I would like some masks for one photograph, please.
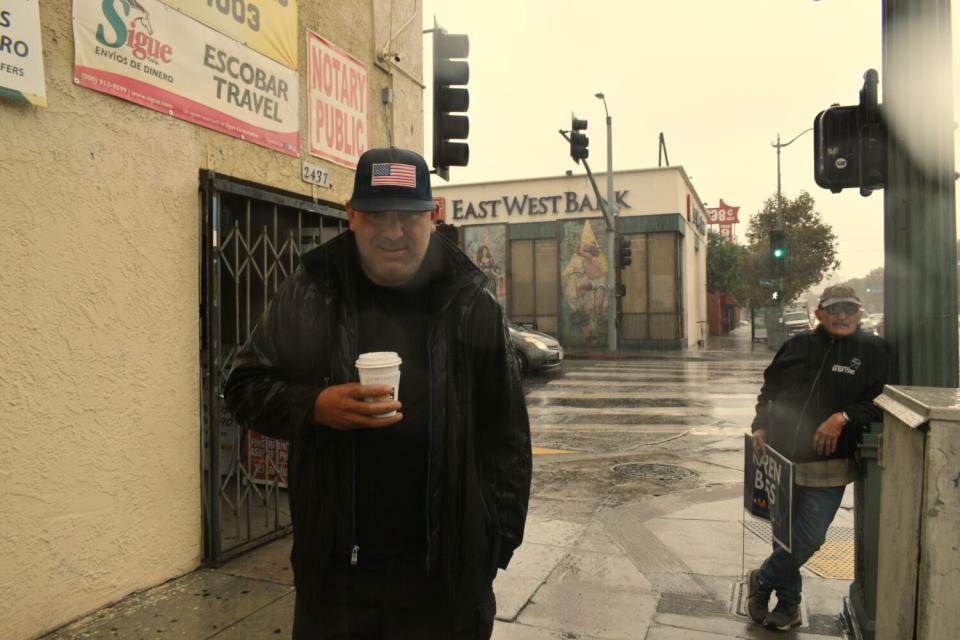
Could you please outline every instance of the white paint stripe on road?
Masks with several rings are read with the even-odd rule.
[[[719,401],[728,402],[734,400],[748,400],[755,403],[757,393],[713,393],[705,392],[692,397],[690,393],[666,393],[659,391],[637,390],[620,391],[606,390],[602,392],[586,391],[570,391],[532,390],[527,394],[526,398],[549,399],[555,398],[560,399],[574,398],[581,399],[606,399],[615,400],[648,398],[649,399],[704,401]]]

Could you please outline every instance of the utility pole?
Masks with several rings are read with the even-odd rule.
[[[613,178],[612,131],[612,118],[609,113],[604,94],[600,92],[594,95],[603,102],[606,116],[607,144],[607,209],[614,224],[608,224],[607,233],[607,249],[609,258],[607,276],[608,332],[608,350],[615,353],[618,347],[616,322],[617,318],[618,298],[616,290],[616,235],[615,220],[618,213],[614,195]]]
[[[767,313],[767,334],[768,346],[773,349],[779,349],[786,338],[783,322],[783,299],[779,298],[774,301],[777,305],[777,312]],[[801,132],[785,143],[781,143],[781,137],[778,132],[776,143],[770,143],[776,149],[777,163],[777,221],[775,231],[779,233],[782,240],[784,231],[783,218],[783,203],[781,185],[781,149],[791,144],[804,134],[814,129],[811,127]],[[780,256],[779,273],[771,273],[772,278],[776,280],[776,291],[782,295],[784,288],[784,274],[785,256]],[[775,331],[771,331],[771,319],[776,324]]]

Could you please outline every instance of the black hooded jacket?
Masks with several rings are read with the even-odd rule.
[[[882,412],[872,401],[882,393],[885,384],[893,382],[894,361],[883,339],[858,329],[849,337],[833,338],[821,325],[816,330],[803,333],[785,341],[764,373],[764,383],[758,398],[752,430],[767,429],[767,443],[792,461],[800,463],[836,458],[852,457],[864,430],[872,422],[882,420]],[[814,434],[822,422],[832,414],[845,410],[851,421],[844,427],[834,454],[823,457],[816,452],[813,443]]]
[[[427,567],[440,568],[452,603],[468,601],[490,585],[498,567],[505,568],[522,539],[529,497],[532,461],[528,417],[520,380],[500,305],[483,287],[485,277],[454,244],[433,234],[423,268],[432,269],[428,338],[429,406],[425,539]],[[354,364],[358,355],[356,283],[359,261],[354,235],[348,232],[303,256],[302,265],[286,280],[235,362],[225,388],[227,406],[241,424],[264,434],[290,440],[288,479],[294,534],[292,561],[297,592],[306,597],[317,594],[335,551],[334,540],[350,540],[354,536],[355,506],[355,435],[313,423],[314,399],[325,386],[359,381]]]

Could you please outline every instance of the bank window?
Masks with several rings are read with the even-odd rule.
[[[538,329],[555,335],[558,328],[558,293],[557,248],[556,239],[551,238],[531,240],[515,240],[510,243],[511,258],[508,303],[512,320],[523,323],[535,323]]]
[[[662,233],[636,234],[625,236],[630,239],[633,259],[632,264],[623,271],[623,282],[626,287],[626,295],[623,301],[621,322],[622,338],[625,342],[643,340],[677,340],[680,336],[678,245],[678,234],[670,232]]]

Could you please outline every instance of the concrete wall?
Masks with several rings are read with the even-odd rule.
[[[689,200],[691,214],[686,223],[686,231],[684,239],[684,324],[687,347],[696,347],[701,333],[699,321],[707,321],[706,263],[707,249],[706,236],[702,234],[697,224],[698,217],[705,223],[705,209],[684,172],[678,178],[679,197],[686,204]],[[708,331],[707,325],[703,323],[704,340]]]
[[[340,204],[348,197],[354,172],[308,157],[331,172],[333,190],[316,189],[301,181],[299,160],[74,85],[71,2],[50,0],[40,3],[48,108],[34,108],[0,100],[0,292],[4,320],[0,333],[0,430],[6,449],[0,472],[0,636],[12,639],[31,638],[131,593],[195,569],[201,560],[198,308],[200,266],[198,173],[202,168]],[[310,28],[369,65],[370,145],[388,144],[380,89],[393,88],[396,144],[422,150],[423,130],[422,90],[417,81],[376,63],[376,51],[413,11],[412,25],[393,42],[404,69],[417,79],[421,76],[422,46],[420,4],[395,0],[392,30],[389,0],[312,2],[300,1],[300,82],[301,146],[306,149],[306,73],[304,29]]]

